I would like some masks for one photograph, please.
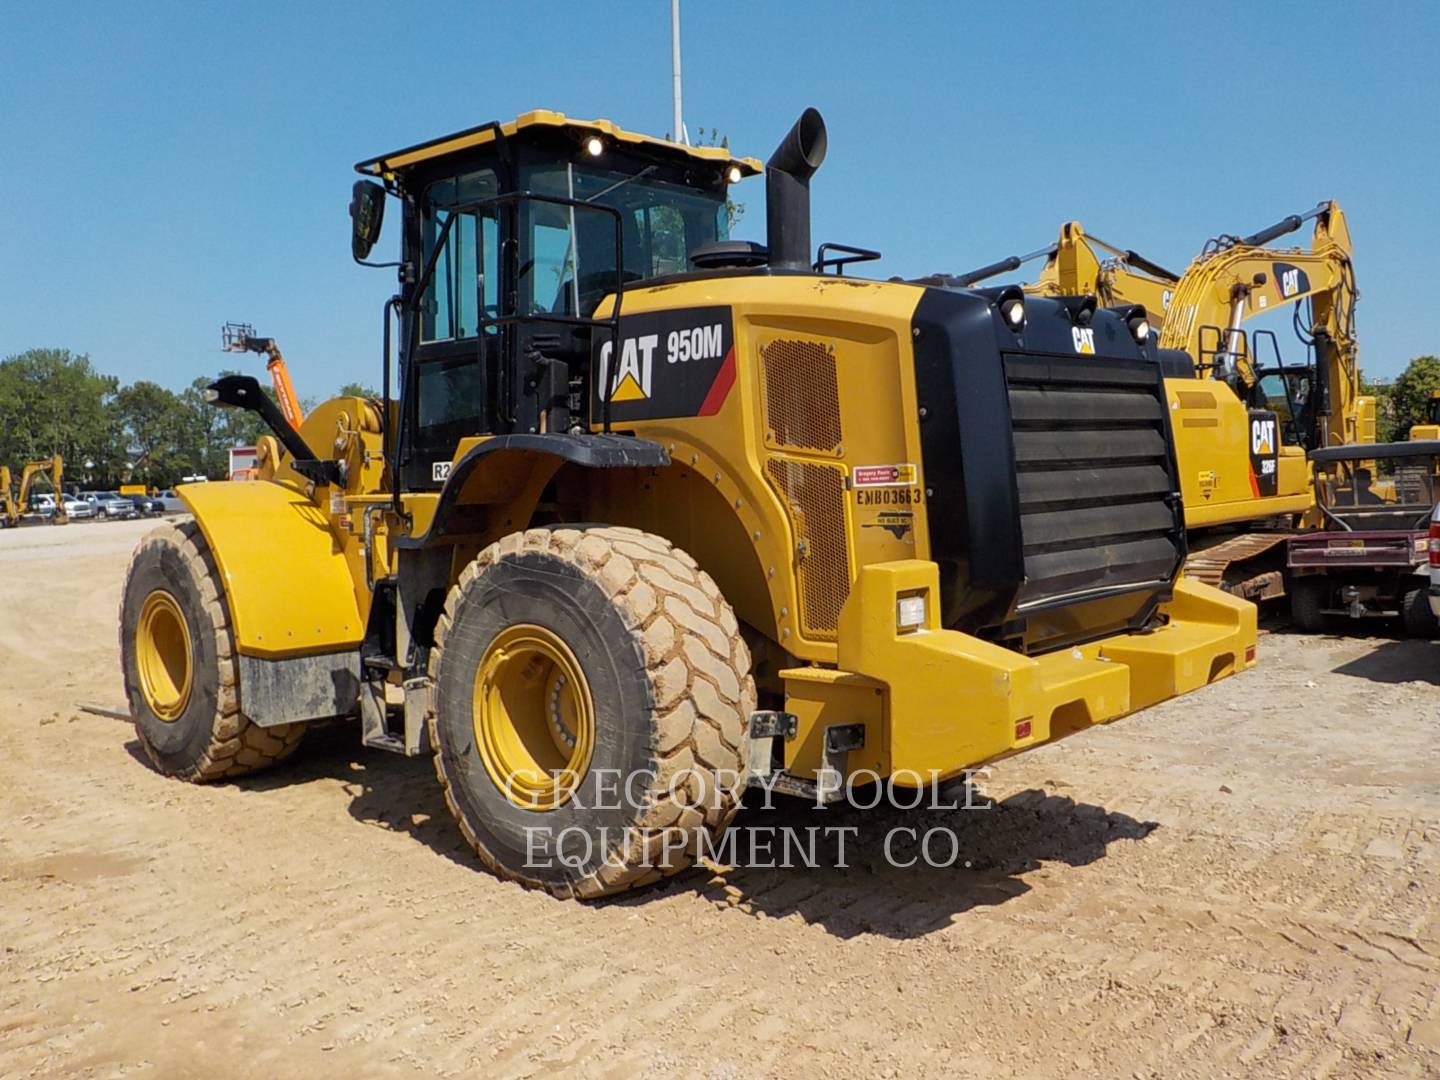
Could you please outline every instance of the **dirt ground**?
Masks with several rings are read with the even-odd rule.
[[[1440,1074],[1440,733],[1440,646],[1385,637],[1263,636],[1261,667],[1202,692],[996,766],[988,785],[993,811],[746,811],[745,824],[856,824],[844,867],[689,872],[660,889],[593,906],[555,900],[491,878],[464,848],[439,796],[430,763],[364,750],[345,728],[319,733],[284,769],[239,783],[187,787],[148,768],[127,723],[79,712],[76,703],[120,701],[115,619],[124,565],[145,523],[101,523],[0,533],[0,1076],[279,1075],[686,1076],[1419,1076]],[[882,847],[888,829],[953,829],[969,866],[891,868]]]

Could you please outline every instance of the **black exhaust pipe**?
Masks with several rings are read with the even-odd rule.
[[[824,161],[827,149],[827,134],[822,115],[814,107],[806,109],[770,157],[766,167],[767,233],[769,266],[776,269],[807,270],[812,268],[809,180]]]

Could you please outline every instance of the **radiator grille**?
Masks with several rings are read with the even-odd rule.
[[[771,441],[779,446],[815,452],[834,453],[840,448],[842,439],[834,348],[817,342],[794,340],[776,340],[760,348],[764,378],[766,418]]]
[[[1007,355],[1006,373],[1013,428],[1025,580],[1019,599],[1019,610],[1061,602],[1091,592],[1168,582],[1181,557],[1184,536],[1166,435],[1165,403],[1152,365],[1109,358],[1081,359]]]
[[[806,637],[834,640],[840,612],[851,586],[845,512],[845,492],[843,468],[772,456],[768,463],[768,472],[786,505],[801,552],[798,558],[800,605],[800,624]]]

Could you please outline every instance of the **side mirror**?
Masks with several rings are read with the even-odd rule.
[[[383,222],[386,194],[383,186],[368,180],[359,180],[353,186],[349,212],[352,222],[352,256],[358,262],[367,259],[379,237]]]

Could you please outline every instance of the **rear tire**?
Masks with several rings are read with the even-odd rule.
[[[146,535],[135,550],[125,581],[120,617],[120,642],[125,690],[140,743],[158,771],[196,783],[237,776],[277,764],[295,751],[304,733],[303,723],[261,728],[240,712],[238,672],[227,606],[213,557],[194,520],[160,527]]]
[[[1404,627],[1408,636],[1418,639],[1433,639],[1440,630],[1440,625],[1430,607],[1427,586],[1420,586],[1405,591],[1402,598],[1401,610]]]
[[[591,526],[530,530],[510,535],[479,554],[449,592],[429,661],[436,701],[430,720],[436,770],[449,808],[482,862],[499,876],[564,897],[596,898],[652,882],[690,865],[704,844],[722,835],[739,807],[744,730],[756,700],[749,655],[730,605],[694,560],[662,538],[627,528]],[[547,786],[536,777],[564,777],[566,782]]]
[[[1321,609],[1329,591],[1324,578],[1318,577],[1293,578],[1290,584],[1290,606],[1292,622],[1297,629],[1305,633],[1319,633],[1325,631],[1328,619]]]

